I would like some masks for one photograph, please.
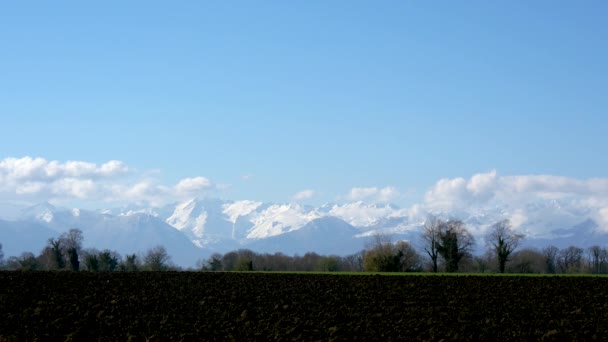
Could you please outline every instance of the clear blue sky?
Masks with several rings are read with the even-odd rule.
[[[0,158],[29,156],[61,161],[82,160],[101,164],[115,158],[142,172],[159,168],[164,182],[172,184],[186,177],[205,176],[215,183],[232,185],[218,196],[234,199],[251,199],[282,202],[304,188],[317,191],[311,202],[333,201],[354,187],[391,186],[419,197],[440,178],[470,175],[495,169],[502,175],[545,174],[579,178],[606,177],[608,113],[608,3],[604,1],[346,1],[176,1],[36,2],[17,1],[0,3]],[[245,175],[254,175],[248,182],[240,178]]]

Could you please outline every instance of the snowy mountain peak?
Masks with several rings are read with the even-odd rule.
[[[172,215],[168,218],[166,220],[167,223],[179,230],[183,230],[188,228],[188,225],[192,218],[192,214],[196,206],[196,200],[190,200],[183,203],[177,205]]]
[[[51,204],[47,202],[45,202],[30,207],[23,210],[20,216],[23,219],[32,219],[49,223],[54,219],[55,215],[58,211],[56,207]]]
[[[293,204],[276,205],[272,205],[266,209],[258,213],[252,218],[253,226],[246,238],[255,239],[264,238],[282,234],[293,230],[297,230],[311,221],[324,215],[315,210],[307,210],[299,204]]]
[[[229,222],[230,220],[234,225],[239,217],[246,216],[250,214],[260,207],[263,203],[247,200],[241,200],[243,201],[238,201],[230,203],[227,203],[222,206],[224,214],[228,215]]]
[[[196,207],[197,203],[196,199],[191,199],[189,200],[184,202],[180,204],[176,207],[177,210],[186,211],[190,211],[190,212]]]

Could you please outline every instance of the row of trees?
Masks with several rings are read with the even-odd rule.
[[[243,249],[221,254],[217,253],[198,262],[198,269],[209,271],[320,271],[419,272],[424,271],[437,272],[441,270],[447,272],[554,273],[608,273],[608,249],[596,245],[586,249],[573,246],[561,249],[551,245],[541,250],[529,248],[517,250],[524,236],[514,232],[508,220],[499,221],[491,227],[485,237],[487,252],[479,256],[473,256],[474,239],[461,220],[441,220],[430,216],[423,227],[421,255],[408,241],[392,242],[389,236],[376,235],[364,250],[346,257],[334,256],[324,256],[311,252],[301,256],[288,256],[282,253],[262,254]],[[109,250],[83,249],[83,233],[77,229],[73,229],[55,238],[50,238],[38,256],[28,252],[16,257],[10,257],[5,262],[0,243],[0,267],[9,270],[83,270],[98,272],[152,270],[176,270],[165,248],[161,246],[155,247],[142,254],[128,254],[123,257],[117,252]]]
[[[345,257],[333,256],[322,256],[315,253],[308,253],[303,256],[287,256],[281,253],[269,254],[261,254],[245,249],[230,252],[223,255],[215,254],[210,258],[199,262],[199,269],[210,271],[325,271],[414,272],[429,271],[495,273],[545,273],[549,274],[562,273],[608,273],[608,249],[598,246],[592,246],[586,250],[575,246],[560,249],[554,246],[549,246],[543,249],[528,248],[517,250],[524,237],[513,230],[508,220],[502,220],[491,226],[485,237],[486,253],[480,256],[473,255],[475,240],[461,220],[441,220],[430,216],[424,226],[422,237],[424,254],[422,255],[407,241],[392,242],[389,236],[376,235],[365,250]]]
[[[240,249],[223,254],[215,253],[208,259],[199,260],[197,267],[201,270],[206,271],[326,271],[330,272],[343,271],[363,271],[363,256],[361,252],[347,257],[331,256],[323,256],[313,252],[306,253],[302,256],[297,255],[293,256],[289,256],[282,253],[257,253],[248,249]]]
[[[373,244],[365,250],[345,257],[335,256],[325,256],[310,252],[300,256],[289,256],[282,253],[256,253],[247,249],[241,249],[222,254],[216,253],[208,259],[199,261],[198,269],[205,271],[322,271],[345,272],[433,272],[433,264],[430,259],[420,254],[408,243],[404,241],[391,242],[387,236],[376,236]],[[587,249],[572,246],[562,249],[552,246],[543,249],[527,248],[510,253],[503,272],[508,273],[535,273],[539,274],[578,273],[587,273],[604,274],[608,273],[608,249],[597,246],[593,246]],[[489,251],[482,256],[464,255],[458,265],[459,272],[480,273],[493,273],[500,272],[500,263],[496,254]],[[444,270],[451,266],[444,262],[441,256],[438,256],[438,268]]]
[[[431,216],[425,223],[422,237],[425,244],[424,249],[430,259],[432,272],[438,272],[440,257],[443,262],[446,272],[458,272],[460,263],[464,259],[471,256],[472,250],[475,244],[475,240],[462,221],[458,220],[452,220],[444,221]],[[522,234],[517,234],[511,227],[509,220],[502,220],[493,225],[485,238],[489,253],[495,257],[499,273],[504,273],[507,261],[524,237]]]
[[[0,243],[0,267],[7,270],[67,270],[76,271],[85,270],[95,272],[127,271],[150,270],[155,271],[177,269],[171,263],[171,259],[166,250],[163,246],[157,246],[148,250],[143,255],[128,254],[123,257],[118,253],[107,249],[100,251],[96,249],[83,249],[84,236],[79,229],[72,229],[56,238],[50,238],[45,246],[37,256],[30,252],[25,252],[18,256],[13,256],[4,261],[2,247]]]

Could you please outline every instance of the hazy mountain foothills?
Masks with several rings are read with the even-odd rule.
[[[157,208],[134,205],[102,210],[67,209],[44,203],[29,207],[5,206],[0,211],[4,218],[0,222],[0,241],[7,256],[18,255],[24,251],[39,252],[49,238],[75,227],[83,231],[85,248],[110,249],[123,254],[144,251],[157,245],[165,246],[175,264],[185,267],[193,267],[197,260],[208,257],[212,253],[247,248],[260,252],[280,252],[291,255],[312,251],[322,254],[346,255],[363,250],[369,237],[377,233],[391,235],[394,240],[408,240],[421,250],[420,229],[429,212],[441,218],[457,218],[463,220],[477,241],[476,251],[480,253],[485,249],[483,237],[488,227],[504,218],[510,218],[518,231],[526,235],[523,246],[542,247],[552,244],[561,248],[573,245],[584,247],[608,242],[608,234],[602,230],[589,212],[577,209],[566,202],[551,200],[527,205],[522,208],[512,209],[506,206],[467,211],[431,212],[417,208],[403,209],[393,205],[356,202],[341,204],[328,204],[318,207],[305,206],[298,204],[271,204],[247,200],[231,201],[216,199],[194,199]]]

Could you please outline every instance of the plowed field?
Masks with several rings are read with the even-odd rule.
[[[604,339],[608,334],[608,278],[592,277],[408,276],[235,273],[140,273],[0,272],[0,340],[142,340],[304,340],[505,340],[579,340]]]

